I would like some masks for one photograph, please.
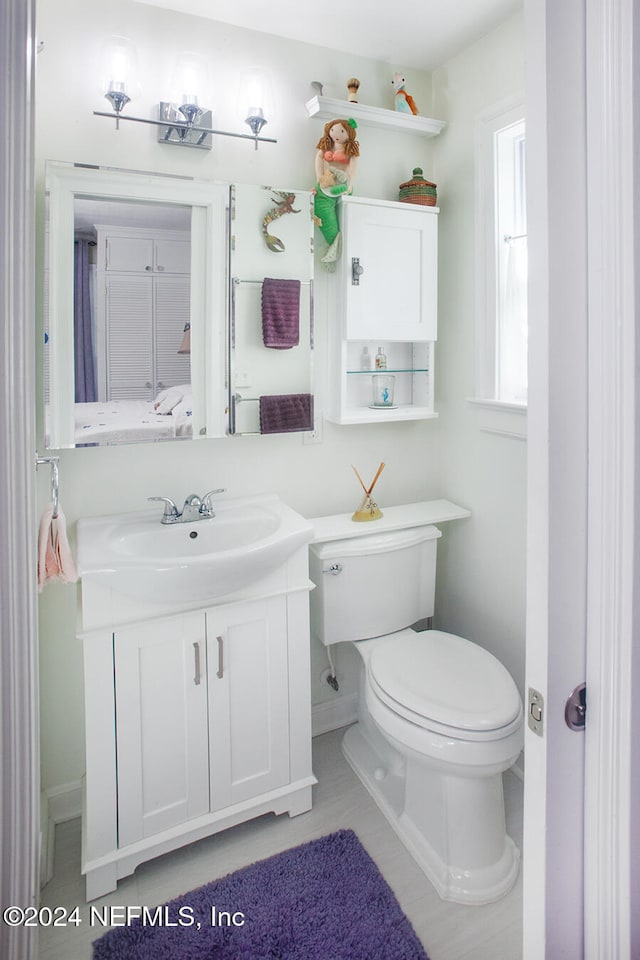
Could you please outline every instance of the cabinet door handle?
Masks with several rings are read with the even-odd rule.
[[[218,650],[218,667],[217,676],[220,680],[223,678],[224,666],[224,641],[222,636],[217,636]]]
[[[359,258],[353,257],[352,260],[352,285],[359,285],[360,280],[360,276],[364,273],[364,268],[361,266]]]
[[[194,684],[199,685],[201,681],[200,658],[200,647],[199,642],[193,642],[194,652],[194,668],[195,672],[194,677]]]

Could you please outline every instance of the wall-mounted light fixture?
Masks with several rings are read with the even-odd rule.
[[[102,91],[113,107],[113,113],[94,111],[94,115],[115,119],[117,130],[121,119],[158,126],[158,142],[208,149],[212,149],[212,136],[218,135],[253,140],[257,150],[259,142],[277,143],[275,139],[259,136],[270,108],[266,100],[260,98],[270,96],[268,79],[264,73],[253,68],[247,72],[240,88],[247,93],[243,119],[250,127],[251,134],[238,133],[211,128],[212,112],[203,106],[209,96],[208,83],[208,68],[205,58],[198,54],[189,52],[181,53],[177,59],[170,86],[170,101],[160,101],[158,120],[126,115],[123,110],[137,92],[137,54],[134,44],[125,37],[110,37],[103,48]]]

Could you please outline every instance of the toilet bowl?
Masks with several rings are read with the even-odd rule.
[[[311,545],[311,577],[318,588],[311,593],[311,631],[325,643],[352,641],[359,654],[358,722],[343,737],[343,753],[443,900],[472,904],[487,903],[500,898],[512,887],[518,875],[519,853],[505,828],[502,774],[516,761],[523,744],[523,707],[517,688],[506,668],[487,651],[466,639],[436,630],[415,630],[406,625],[433,616],[437,528],[421,527]]]

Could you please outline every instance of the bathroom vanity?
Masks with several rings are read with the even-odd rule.
[[[82,600],[81,611],[85,689],[86,775],[84,787],[82,870],[86,877],[87,901],[106,894],[142,862],[267,812],[298,814],[310,809],[312,784],[309,672],[309,588],[307,546],[314,528],[274,497],[223,503],[216,518],[162,529],[159,512],[80,520],[78,532]],[[249,572],[233,582],[219,578],[216,564]],[[160,587],[154,598],[152,577],[168,573],[176,588]],[[186,605],[179,577],[191,569],[192,592]],[[126,572],[126,580],[116,579],[119,564]],[[262,557],[260,564],[250,558],[243,562],[249,552]],[[190,545],[200,543],[190,557],[186,556]]]

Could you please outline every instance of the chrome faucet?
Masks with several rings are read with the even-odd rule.
[[[148,497],[148,501],[164,501],[164,512],[161,519],[161,523],[165,524],[184,523],[216,517],[211,497],[219,493],[225,492],[226,488],[219,488],[208,493],[202,498],[195,494],[188,495],[184,503],[182,512],[179,512],[177,505],[171,498],[159,496]]]

